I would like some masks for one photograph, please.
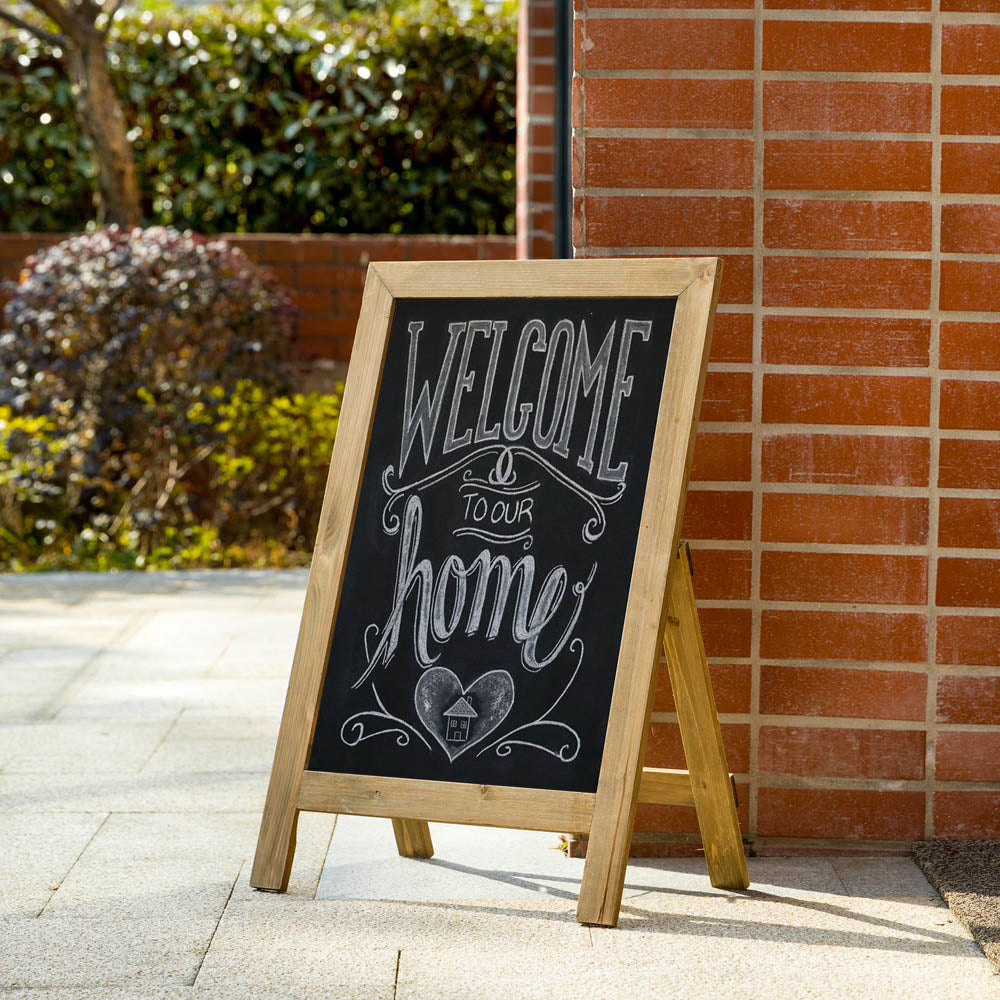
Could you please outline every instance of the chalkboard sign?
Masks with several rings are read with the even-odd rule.
[[[587,922],[615,922],[639,784],[651,689],[666,617],[667,581],[675,553],[720,274],[716,258],[692,259],[372,264],[369,271],[251,882],[256,887],[282,890],[287,885],[299,809],[392,816],[401,853],[430,853],[426,819],[592,834],[579,916]],[[691,802],[686,773],[657,775],[657,787],[681,787],[679,801]],[[714,706],[693,715],[714,719]]]
[[[670,298],[540,299],[400,299],[395,305],[309,770],[596,792],[610,703],[675,306]]]

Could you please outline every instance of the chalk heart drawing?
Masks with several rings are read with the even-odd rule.
[[[503,722],[511,710],[514,700],[514,681],[506,670],[492,670],[482,675],[464,689],[455,673],[445,667],[431,667],[423,673],[417,683],[414,696],[416,712],[421,722],[445,751],[450,761],[454,761],[459,755],[484,739]],[[451,711],[463,698],[463,726],[467,725],[467,735],[460,743],[447,740],[449,718],[445,713]],[[471,707],[475,715],[470,717],[467,706]]]

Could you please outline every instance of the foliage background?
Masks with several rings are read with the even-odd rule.
[[[331,448],[340,414],[340,393],[293,393],[284,362],[289,352],[293,304],[273,279],[230,245],[164,228],[124,231],[113,228],[74,237],[31,257],[4,310],[5,330],[0,333],[0,569],[103,569],[219,565],[282,565],[306,560],[317,527]]]
[[[513,233],[514,198],[516,25],[512,4],[487,7],[479,0],[454,8],[439,0],[397,0],[335,14],[308,4],[291,8],[268,1],[183,9],[163,2],[120,12],[110,35],[111,69],[124,105],[142,191],[144,224],[171,224],[200,232]],[[73,117],[72,96],[52,48],[25,33],[0,29],[0,230],[62,233],[82,229],[93,216],[93,173],[86,145]]]

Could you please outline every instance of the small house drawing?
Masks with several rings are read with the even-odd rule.
[[[463,695],[448,709],[443,713],[447,721],[446,738],[447,742],[465,743],[468,739],[471,722],[478,714],[469,703]]]

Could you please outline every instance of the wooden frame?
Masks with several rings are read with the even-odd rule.
[[[677,544],[721,270],[717,258],[555,261],[379,263],[370,264],[300,627],[251,879],[254,887],[279,891],[287,888],[299,810],[391,816],[401,854],[428,857],[432,851],[426,820],[591,834],[578,911],[581,923],[616,924],[636,805],[638,800],[695,804],[703,829],[714,829],[727,872],[705,840],[714,884],[740,888],[748,884],[731,795],[693,604],[669,617],[685,623],[680,640],[665,632],[669,607],[685,600],[682,591],[668,588],[668,578],[677,578]],[[563,296],[573,298],[676,297],[676,309],[657,422],[598,785],[596,794],[314,772],[306,770],[338,607],[395,298],[473,298],[485,295],[515,298]],[[684,742],[692,772],[643,771],[642,764],[660,641],[667,641]]]

